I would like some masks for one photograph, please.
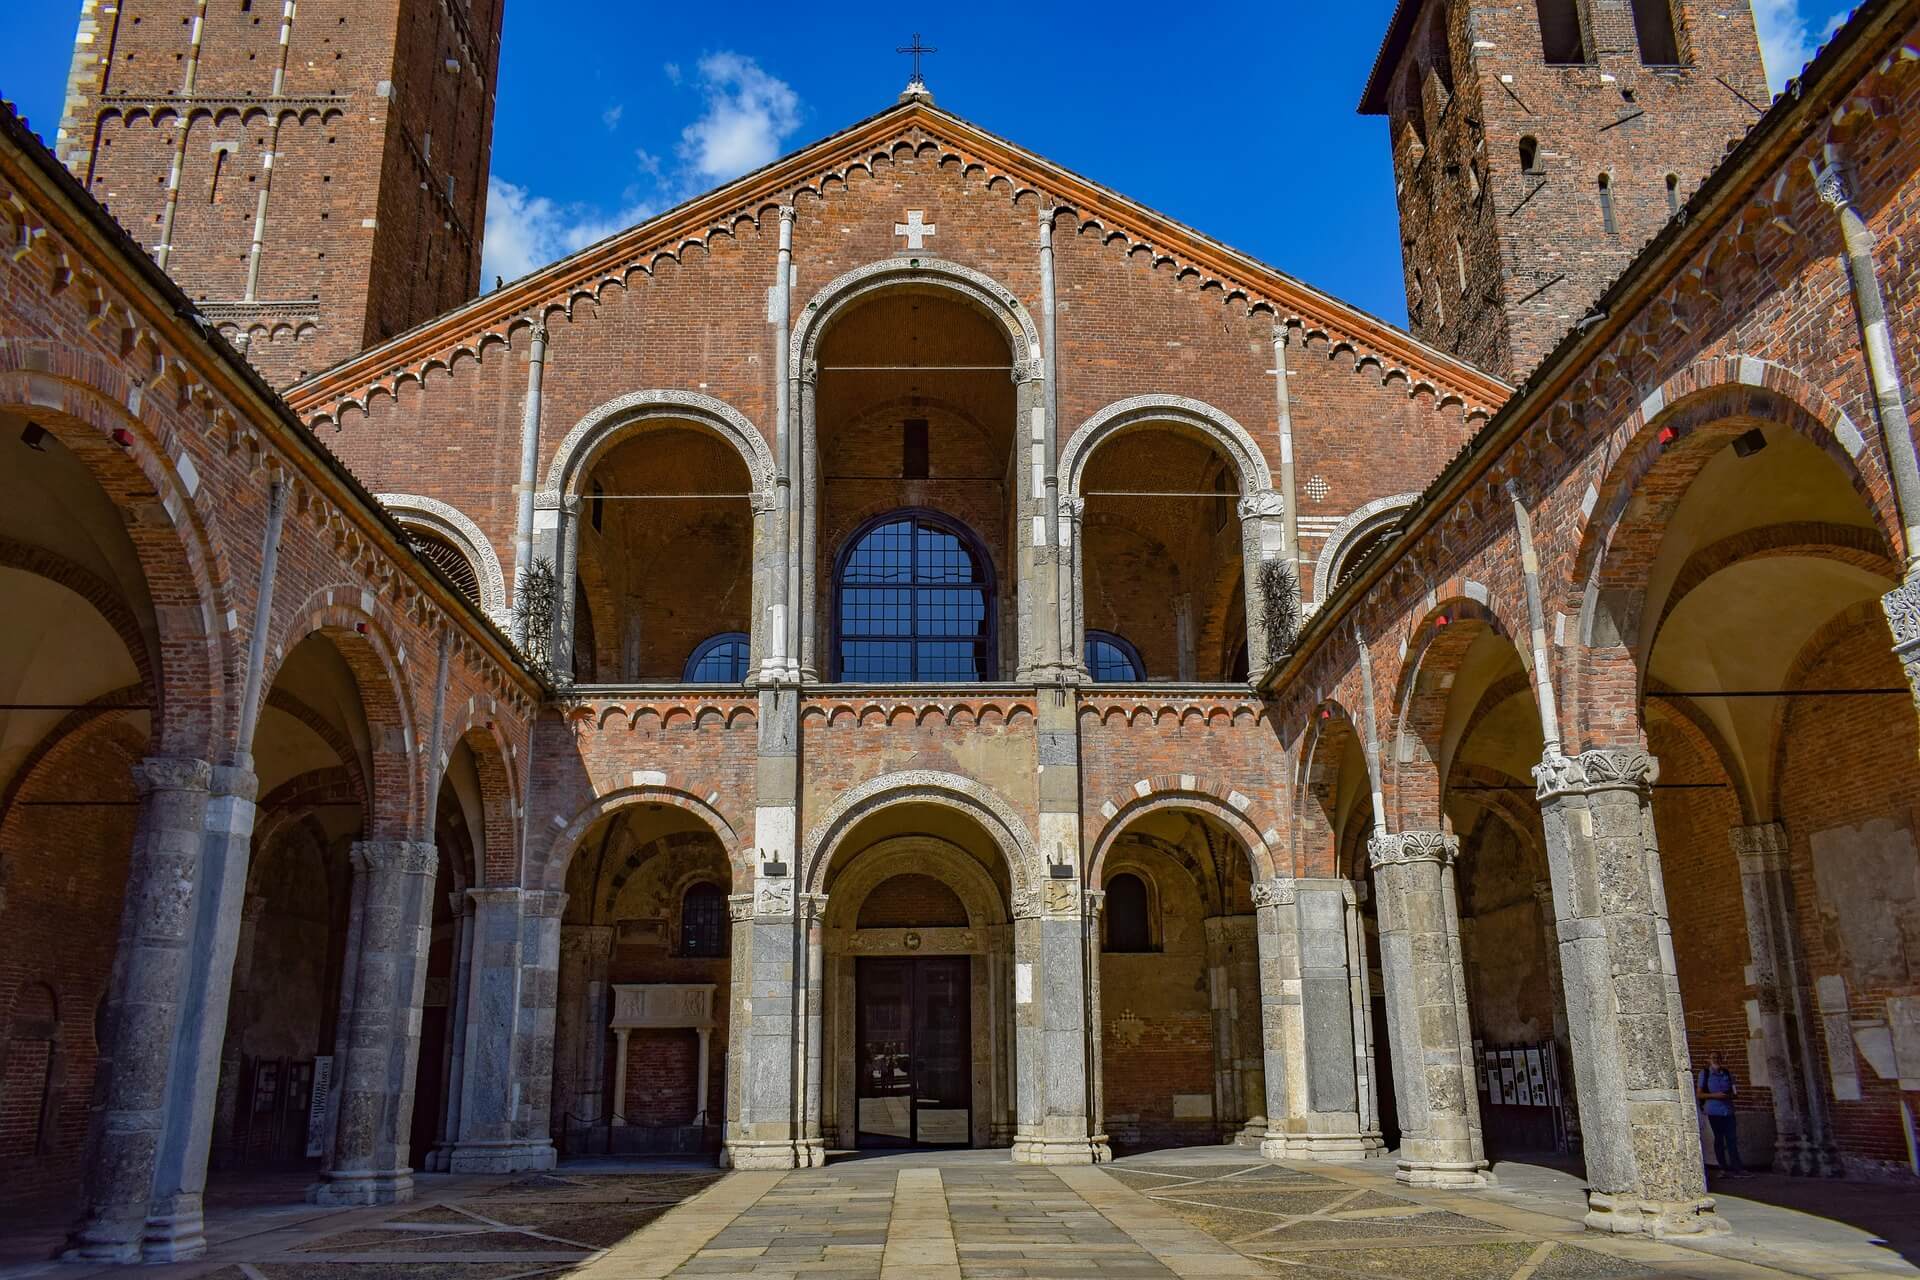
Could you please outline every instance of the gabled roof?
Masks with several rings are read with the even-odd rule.
[[[798,191],[915,131],[1053,198],[1087,220],[1146,244],[1255,304],[1268,303],[1281,318],[1296,318],[1377,355],[1385,366],[1460,397],[1471,410],[1496,408],[1512,392],[1507,383],[1355,307],[978,127],[912,95],[883,112],[404,332],[288,389],[285,397],[300,413],[319,414],[396,373],[416,368],[471,335],[502,332],[515,320],[525,321],[640,259],[676,248],[776,204],[789,203]]]

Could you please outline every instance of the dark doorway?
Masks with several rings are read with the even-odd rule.
[[[860,958],[856,968],[858,1145],[862,1147],[969,1146],[971,1131],[971,1091],[970,958]]]

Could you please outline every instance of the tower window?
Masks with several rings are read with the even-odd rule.
[[[1682,63],[1674,13],[1670,0],[1633,0],[1632,6],[1642,63],[1648,65],[1678,65]]]
[[[1543,57],[1548,64],[1585,64],[1587,60],[1576,0],[1536,0],[1542,36]]]
[[[1459,289],[1462,294],[1466,292],[1468,279],[1464,243],[1462,237],[1456,236],[1455,244],[1456,254],[1456,263]]]
[[[1519,159],[1523,173],[1531,175],[1539,173],[1539,145],[1536,139],[1529,135],[1521,138],[1519,142]]]
[[[1677,174],[1669,173],[1665,179],[1666,196],[1670,215],[1678,214],[1680,206],[1680,199],[1678,193],[1678,184],[1679,180]]]
[[[1409,65],[1404,87],[1407,119],[1421,145],[1425,146],[1427,138],[1423,96],[1424,73],[1419,62],[1415,61]]]
[[[1617,232],[1617,228],[1612,197],[1610,175],[1603,173],[1598,176],[1598,192],[1604,232],[1612,234]]]

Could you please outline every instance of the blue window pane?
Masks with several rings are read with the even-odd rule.
[[[689,683],[737,683],[745,679],[749,660],[749,637],[744,633],[725,633],[701,643],[689,660],[683,678]]]
[[[989,566],[971,537],[934,517],[890,517],[868,528],[844,555],[838,587],[839,679],[858,682],[975,681],[993,678],[990,648],[993,609]]]
[[[1086,634],[1085,660],[1092,678],[1097,682],[1136,682],[1145,678],[1137,652],[1130,644],[1120,637],[1107,632],[1091,631]]]

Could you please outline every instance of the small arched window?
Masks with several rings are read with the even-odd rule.
[[[1107,631],[1090,630],[1086,633],[1085,648],[1085,661],[1093,680],[1100,683],[1137,682],[1144,679],[1144,666],[1136,648],[1119,635]]]
[[[1148,952],[1153,951],[1149,896],[1145,882],[1134,873],[1120,873],[1107,881],[1105,906],[1106,924],[1105,950],[1115,953]]]
[[[994,644],[994,586],[991,562],[977,538],[962,525],[936,513],[908,511],[879,516],[859,529],[842,550],[836,572],[836,677],[846,682],[975,682],[996,680]]]
[[[1536,0],[1541,31],[1544,60],[1550,64],[1583,64],[1587,59],[1576,0]]]
[[[728,632],[711,637],[695,648],[686,665],[683,678],[687,683],[741,683],[747,676],[750,646],[748,634],[741,632]]]
[[[1679,179],[1677,174],[1669,173],[1665,179],[1665,184],[1667,200],[1670,216],[1678,213],[1680,208],[1680,200],[1678,190]]]
[[[1598,176],[1598,194],[1604,232],[1610,234],[1616,233],[1617,229],[1611,189],[1610,175],[1603,173]]]
[[[724,893],[719,886],[710,882],[699,882],[686,889],[681,902],[680,952],[685,957],[714,957],[724,955],[727,910]]]
[[[1539,145],[1535,137],[1528,135],[1521,138],[1518,146],[1521,169],[1524,174],[1533,175],[1539,173]]]

